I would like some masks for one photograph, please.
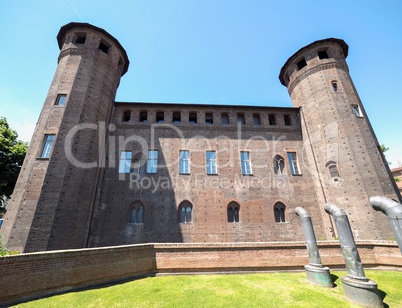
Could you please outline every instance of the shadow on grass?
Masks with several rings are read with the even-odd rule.
[[[148,274],[135,276],[127,278],[121,279],[112,280],[107,282],[92,284],[94,285],[82,286],[73,286],[69,289],[48,291],[48,293],[40,293],[34,294],[25,298],[13,301],[12,305],[27,303],[32,301],[44,299],[49,298],[55,296],[67,294],[72,293],[77,293],[92,290],[100,289],[112,286],[120,285],[129,282],[146,278],[151,277],[156,277],[156,273],[150,273]]]
[[[386,298],[387,293],[379,289],[378,288],[379,294],[383,302],[383,307],[385,308],[389,308],[389,306],[388,304],[384,302],[385,296]],[[332,273],[330,274],[335,288],[336,287],[337,287],[336,281],[339,279],[339,276]]]
[[[332,273],[330,275],[333,282],[334,287],[337,287],[337,284],[335,283],[339,278],[340,277]]]
[[[383,306],[384,308],[388,308],[390,306],[384,302],[385,296],[386,298],[387,293],[379,289],[378,288],[379,294],[380,295],[383,302]]]

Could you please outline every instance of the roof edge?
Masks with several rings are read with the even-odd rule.
[[[186,103],[164,102],[127,102],[115,101],[114,104],[119,105],[130,105],[134,106],[143,105],[156,106],[154,107],[161,106],[168,106],[172,107],[176,106],[191,107],[198,107],[205,108],[209,107],[216,108],[214,107],[227,108],[239,108],[262,109],[279,109],[294,110],[298,110],[301,108],[299,107],[273,106],[269,106],[263,105],[264,106],[252,105],[240,105],[218,104],[210,104],[190,103]]]
[[[284,78],[285,69],[289,64],[291,62],[298,56],[298,54],[316,44],[320,44],[328,42],[330,42],[338,44],[342,49],[345,59],[346,57],[347,59],[349,46],[347,44],[344,40],[336,38],[325,38],[327,39],[317,40],[303,47],[293,54],[285,63],[282,67],[279,75],[279,79],[282,85],[286,86],[286,84]]]

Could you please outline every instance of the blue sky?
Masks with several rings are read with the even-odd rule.
[[[117,38],[127,51],[131,63],[128,73],[123,77],[116,97],[118,101],[170,102],[217,104],[242,104],[272,106],[292,106],[286,89],[278,80],[279,71],[287,59],[300,48],[316,40],[330,37],[343,38],[349,45],[349,55],[347,59],[352,77],[380,143],[391,148],[386,154],[392,169],[402,163],[402,142],[399,134],[401,121],[402,99],[399,91],[402,87],[402,62],[400,58],[402,50],[402,1],[321,1],[215,0],[186,0],[108,1],[66,0],[10,1],[0,0],[0,24],[2,44],[0,54],[0,116],[6,116],[12,127],[18,131],[20,139],[29,141],[55,71],[59,51],[56,40],[56,36],[61,26],[72,21],[90,23],[104,29]]]

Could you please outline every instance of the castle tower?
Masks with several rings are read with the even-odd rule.
[[[105,133],[109,124],[116,92],[121,77],[128,70],[129,60],[124,49],[116,39],[104,30],[86,23],[69,23],[60,29],[57,39],[60,50],[57,69],[38,121],[7,212],[1,231],[8,243],[8,248],[25,252],[86,247],[93,206],[100,174],[104,144],[106,140]]]
[[[381,215],[374,214],[369,202],[369,197],[376,195],[387,196],[396,200],[400,198],[377,140],[350,76],[348,66],[345,60],[348,54],[348,46],[344,41],[339,39],[330,38],[317,41],[302,48],[287,60],[281,70],[279,78],[282,84],[287,87],[294,106],[301,107],[301,116],[304,144],[303,158],[308,170],[302,170],[313,175],[319,202],[319,210],[322,215],[327,237],[334,236],[333,229],[330,218],[323,210],[324,204],[330,202],[337,204],[347,212],[356,239],[383,239],[387,240],[391,238],[391,231],[386,222]]]

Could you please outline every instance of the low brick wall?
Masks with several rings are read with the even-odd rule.
[[[307,251],[304,242],[292,242],[276,243],[215,243],[211,244],[189,243],[145,244],[99,248],[32,253],[0,258],[0,305],[8,305],[38,297],[76,289],[131,279],[139,276],[172,273],[215,272],[226,272],[269,271],[302,269],[308,262]],[[358,249],[364,267],[384,266],[402,268],[402,256],[395,242],[357,242]],[[338,241],[329,242],[319,242],[318,246],[323,264],[331,268],[345,268],[344,261]]]
[[[0,258],[0,306],[12,304],[24,300],[79,288],[92,286],[119,281],[154,272],[156,267],[153,245],[125,246],[102,248],[30,253]]]

